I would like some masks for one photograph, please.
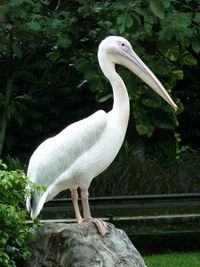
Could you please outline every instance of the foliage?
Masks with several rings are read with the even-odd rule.
[[[6,171],[6,166],[2,163],[0,173],[0,266],[12,267],[17,266],[16,264],[21,260],[28,260],[31,255],[29,250],[27,246],[27,238],[29,234],[33,233],[37,226],[36,225],[30,226],[27,225],[25,220],[26,212],[21,209],[21,206],[24,205],[25,194],[30,194],[29,190],[25,188],[29,184],[28,179],[23,172],[19,170],[11,171]]]
[[[189,68],[191,67],[186,68],[185,72],[185,76],[184,83],[177,84],[177,95],[181,98],[183,99],[183,103],[185,107],[185,111],[179,118],[180,123],[180,127],[181,137],[184,143],[191,147],[195,147],[195,143],[197,148],[198,146],[199,148],[199,143],[200,135],[199,126],[198,128],[196,123],[200,121],[200,101],[199,92],[200,84],[200,80],[198,77],[200,71],[200,67],[199,65],[194,69]]]
[[[141,148],[135,149],[125,144],[117,158],[107,170],[92,181],[92,184],[90,188],[90,196],[109,196],[155,194],[166,194],[189,193],[200,193],[200,164],[199,166],[200,155],[200,151],[190,151],[188,147],[182,147],[181,156],[179,160],[167,158],[162,162],[155,159],[155,157],[146,153],[144,154]]]
[[[13,158],[9,155],[8,155],[4,157],[5,163],[6,161],[7,171],[19,169],[20,170],[26,170],[27,168],[26,164],[25,164],[17,157]]]
[[[173,95],[179,107],[178,115],[185,109],[176,95],[182,99],[189,97],[186,93],[183,98],[181,85],[175,90],[177,82],[183,81],[186,67],[196,68],[200,46],[199,30],[200,16],[198,1],[177,1],[133,0],[128,2],[123,0],[111,1],[95,1],[77,0],[71,3],[64,1],[56,3],[52,1],[24,0],[12,0],[0,6],[0,36],[1,40],[0,49],[1,78],[0,109],[2,115],[1,119],[0,144],[4,145],[4,154],[14,154],[14,156],[22,156],[19,154],[29,153],[45,138],[56,133],[72,121],[80,119],[90,114],[98,108],[110,109],[112,104],[112,98],[110,86],[99,70],[96,55],[99,42],[108,35],[121,35],[129,39],[137,53],[159,78],[167,90]],[[135,126],[136,131],[141,135],[153,138],[155,129],[171,131],[170,139],[174,137],[174,131],[179,133],[177,117],[173,110],[158,96],[139,80],[126,70],[121,67],[117,69],[125,81],[129,91]],[[152,146],[151,139],[148,145]],[[195,112],[198,113],[195,105]]]
[[[31,125],[35,132],[41,132],[41,128],[45,131],[44,123],[37,119],[42,117],[43,112],[42,107],[47,107],[52,98],[52,94],[48,97],[47,93],[42,99],[40,94],[37,100],[35,93],[39,94],[41,90],[44,93],[49,90],[59,88],[66,84],[65,77],[63,80],[63,74],[58,75],[63,69],[66,77],[67,70],[65,60],[59,56],[59,52],[54,53],[58,49],[62,50],[70,45],[70,41],[67,37],[68,31],[63,21],[67,21],[70,25],[68,18],[69,14],[66,12],[54,13],[49,17],[47,7],[49,1],[31,1],[27,0],[21,1],[13,0],[0,7],[0,12],[2,19],[0,35],[1,39],[0,50],[1,48],[1,64],[4,70],[0,74],[2,81],[1,105],[2,115],[1,126],[0,144],[3,143],[4,133],[11,123],[19,127],[23,125],[25,121],[33,120],[33,125]],[[13,145],[14,140],[10,137],[8,140],[9,146]],[[56,70],[57,64],[61,64],[62,68]],[[61,15],[62,19],[58,20]],[[57,111],[52,111],[53,114]]]

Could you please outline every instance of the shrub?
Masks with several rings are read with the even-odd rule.
[[[27,245],[27,239],[30,233],[34,233],[34,229],[38,226],[36,224],[30,225],[26,225],[26,211],[22,208],[25,203],[25,194],[30,194],[30,191],[28,191],[27,186],[30,182],[22,170],[7,171],[6,165],[0,164],[1,169],[0,170],[0,266],[13,267],[22,261],[30,259],[31,254]]]
[[[165,194],[190,193],[200,193],[200,167],[199,162],[200,158],[200,154],[199,150],[195,151],[190,151],[187,147],[185,152],[183,148],[179,159],[173,159],[169,158],[162,162],[153,158],[139,150],[134,149],[131,147],[124,145],[120,153],[117,158],[107,170],[92,181],[92,185],[90,187],[90,196],[118,196],[122,195]]]

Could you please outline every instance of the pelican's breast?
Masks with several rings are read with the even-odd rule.
[[[89,149],[83,153],[79,159],[73,165],[71,170],[78,186],[79,186],[83,189],[87,189],[90,184],[92,179],[104,171],[112,162],[115,158],[119,151],[123,142],[126,133],[127,123],[122,125],[116,120],[114,116],[110,116],[108,112],[108,122],[101,136],[95,144]]]

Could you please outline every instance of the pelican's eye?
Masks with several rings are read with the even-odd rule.
[[[130,51],[131,47],[130,48],[129,44],[126,43],[122,41],[123,42],[119,42],[119,44],[122,50],[126,52]]]

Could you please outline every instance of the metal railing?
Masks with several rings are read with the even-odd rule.
[[[150,250],[153,248],[158,250],[162,247],[168,249],[174,246],[179,247],[183,247],[187,239],[187,247],[183,249],[188,249],[188,246],[198,248],[200,248],[200,227],[200,194],[170,194],[168,195],[142,195],[130,196],[102,197],[90,198],[90,204],[92,216],[114,224],[117,227],[122,229],[127,233],[129,237],[138,248]],[[70,198],[55,199],[45,204],[40,217],[42,223],[74,223],[75,221],[73,207]]]
[[[193,218],[197,217],[198,219],[200,216],[200,194],[171,194],[167,195],[145,195],[127,196],[105,197],[95,197],[90,198],[90,205],[93,215],[101,218],[107,221],[115,222],[116,221],[132,221],[141,220],[164,219]],[[51,220],[55,222],[75,222],[73,213],[73,209],[70,198],[63,198],[61,199],[55,199],[45,204],[41,217],[44,222],[47,218],[49,222]],[[64,213],[59,219],[59,214]]]

